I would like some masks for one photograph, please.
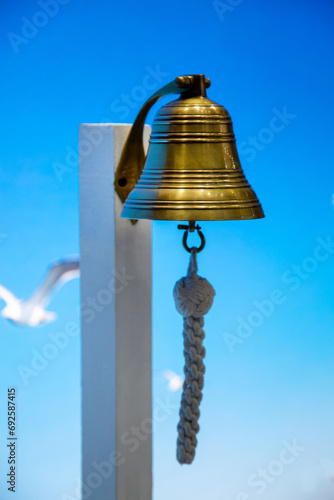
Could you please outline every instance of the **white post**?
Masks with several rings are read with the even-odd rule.
[[[85,124],[80,127],[79,141],[80,161],[80,218],[81,284],[82,379],[82,498],[93,500],[150,500],[152,483],[152,451],[151,434],[140,431],[140,440],[136,435],[139,429],[148,428],[152,418],[151,395],[151,221],[140,221],[135,225],[119,216],[123,207],[113,187],[114,174],[130,125],[114,124]],[[145,144],[148,143],[149,127],[145,127]]]

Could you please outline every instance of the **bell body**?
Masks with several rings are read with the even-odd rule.
[[[157,113],[153,122],[148,155],[141,177],[125,201],[122,217],[134,219],[179,220],[231,220],[260,218],[264,216],[261,206],[254,192],[244,176],[237,153],[231,119],[226,109],[204,96],[182,97],[165,105]]]

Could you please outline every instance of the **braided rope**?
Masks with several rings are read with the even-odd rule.
[[[202,399],[202,391],[204,383],[205,367],[203,361],[205,354],[205,349],[202,344],[205,334],[203,329],[204,321],[203,317],[211,307],[215,293],[214,289],[206,279],[197,275],[196,248],[191,248],[191,255],[187,275],[179,280],[175,285],[173,292],[176,308],[184,318],[183,327],[185,367],[184,368],[185,380],[183,386],[180,411],[180,418],[177,428],[178,432],[177,447],[177,459],[180,464],[191,464],[194,458],[197,442],[196,434],[199,430],[198,420],[200,415],[199,406]]]

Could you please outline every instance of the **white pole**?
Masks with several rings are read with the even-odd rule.
[[[82,391],[82,498],[93,500],[150,500],[152,485],[152,436],[147,430],[152,417],[151,398],[151,222],[141,220],[135,225],[120,216],[122,205],[113,187],[114,174],[130,125],[116,124],[85,124],[80,127],[79,141],[80,161],[80,232],[81,268]],[[145,127],[145,144],[148,143],[149,127]],[[141,439],[136,436],[139,428]]]

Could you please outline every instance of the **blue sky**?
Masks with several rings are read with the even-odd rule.
[[[330,500],[334,487],[327,476],[334,473],[333,401],[332,397],[334,349],[333,278],[334,274],[333,183],[333,4],[329,0],[309,1],[230,0],[226,1],[115,2],[79,0],[54,0],[52,15],[39,15],[46,2],[2,0],[0,8],[1,70],[1,168],[0,283],[22,298],[30,295],[50,261],[79,252],[78,221],[78,128],[80,123],[132,122],[151,87],[159,88],[180,74],[203,73],[213,81],[207,95],[226,107],[232,116],[243,169],[261,201],[266,214],[265,220],[203,223],[207,246],[199,258],[199,273],[209,279],[218,293],[206,321],[207,368],[197,457],[192,467],[180,467],[175,460],[177,410],[166,422],[158,426],[154,438],[154,496],[160,500],[179,495],[200,500],[208,490],[212,500],[252,500],[261,496],[266,500]],[[17,367],[30,365],[33,357],[42,351],[52,334],[63,331],[69,321],[78,325],[79,280],[66,284],[49,307],[58,313],[58,321],[37,329],[17,329],[1,319],[0,405],[5,409],[7,386],[17,386],[19,421],[19,459],[18,500],[61,500],[64,493],[73,494],[80,474],[80,338],[78,334],[25,385]],[[175,281],[185,274],[188,261],[175,223],[153,223],[154,370],[182,371],[181,318],[175,310],[171,293]],[[261,495],[248,479],[279,457],[285,445],[295,439],[304,451],[269,484]],[[4,437],[6,426],[4,410],[0,411],[0,483],[1,499],[11,498],[3,485],[7,470]],[[154,378],[154,398],[168,397],[165,380]],[[169,395],[177,404],[180,393]],[[166,259],[174,264],[166,269]],[[270,314],[258,313],[266,307]]]

